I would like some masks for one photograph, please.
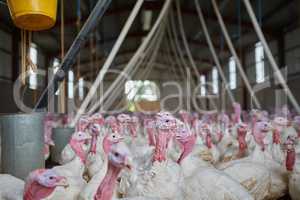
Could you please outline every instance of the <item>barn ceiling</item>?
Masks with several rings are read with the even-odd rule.
[[[92,58],[92,52],[96,52],[97,60],[97,65],[101,64],[103,60],[109,53],[136,1],[132,0],[113,0],[111,5],[93,34],[96,51],[93,51],[89,42],[82,48],[80,56],[82,65],[89,65]],[[252,0],[251,2],[261,21],[263,30],[268,39],[273,39],[279,37],[284,32],[298,25],[298,21],[300,10],[300,0],[267,0]],[[218,2],[227,27],[236,45],[240,50],[249,48],[257,39],[248,16],[241,0],[219,0]],[[212,63],[202,31],[193,0],[181,0],[181,7],[183,15],[184,27],[193,55],[199,66],[199,70],[205,70],[201,68],[201,63]],[[58,16],[56,25],[51,30],[34,33],[33,40],[49,57],[59,57],[60,53],[60,9],[58,9]],[[122,63],[130,59],[130,55],[136,50],[141,43],[142,39],[147,33],[147,31],[143,31],[141,13],[140,13],[129,33],[129,34],[118,55]],[[78,30],[76,25],[78,20],[77,15],[78,11],[76,1],[72,0],[64,0],[65,10],[65,45],[68,50],[77,34]],[[199,0],[202,7],[214,42],[219,52],[223,52],[226,57],[227,48],[224,44],[220,29],[213,11],[211,1],[203,0]],[[0,0],[0,28],[8,32],[12,32],[16,30],[10,18],[9,11],[5,1]],[[157,16],[163,4],[163,0],[147,0],[143,5],[143,10],[152,10],[154,15],[153,22]],[[81,4],[80,8],[81,14],[81,22],[84,23],[97,0],[81,0]],[[85,67],[81,67],[83,72],[90,71]],[[101,66],[95,66],[94,70],[98,70]],[[166,52],[163,44],[161,51]],[[121,62],[116,61],[116,65]]]

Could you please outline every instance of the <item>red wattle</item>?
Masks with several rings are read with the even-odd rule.
[[[47,188],[40,185],[36,182],[34,182],[30,185],[29,185],[27,189],[24,193],[23,199],[26,200],[39,200],[47,198],[53,192],[55,188]]]
[[[240,136],[238,136],[239,148],[239,153],[243,154],[246,150],[247,148],[247,144],[244,137]]]
[[[97,146],[97,137],[98,136],[94,135],[92,137],[91,143],[91,147],[90,151],[91,153],[96,154]]]
[[[153,128],[148,128],[145,130],[147,130],[149,145],[151,146],[155,146],[154,130]]]
[[[212,139],[210,134],[207,134],[206,139],[206,144],[209,149],[212,148]]]
[[[130,125],[129,127],[131,135],[134,137],[137,137],[137,129],[136,125]]]
[[[296,160],[296,153],[294,149],[292,150],[288,150],[287,152],[286,165],[286,169],[289,171],[293,171]]]
[[[280,144],[281,143],[281,139],[280,132],[278,130],[274,130],[273,133],[273,138],[272,136],[273,140],[273,143],[276,144]]]
[[[167,144],[167,138],[169,133],[168,132],[164,132],[160,131],[159,132],[156,136],[156,142],[155,149],[154,153],[153,162],[158,161],[158,162],[162,162],[166,160],[166,156]]]
[[[84,164],[86,161],[86,155],[85,150],[84,152],[82,145],[84,145],[80,142],[76,141],[72,139],[71,139],[70,143],[69,143],[71,147],[76,154],[81,160]]]
[[[223,138],[224,134],[223,136],[222,132],[217,132],[218,140],[219,143]]]

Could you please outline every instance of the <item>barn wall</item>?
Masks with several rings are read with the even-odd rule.
[[[0,86],[2,94],[5,94],[5,98],[0,98],[0,113],[16,112],[19,111],[13,100],[12,88],[13,90],[12,75],[12,38],[10,34],[1,30],[0,31]],[[300,27],[286,34],[284,38],[285,44],[285,59],[288,78],[288,85],[299,102],[300,98],[300,93],[298,92],[300,88],[300,57],[299,59],[300,51],[300,40],[299,36],[300,32]],[[263,108],[271,110],[275,107],[275,100],[280,98],[280,90],[273,85],[272,82],[258,85],[255,82],[254,46],[248,50],[245,55],[243,61],[247,74],[252,86],[259,91],[256,94]],[[170,69],[162,70],[161,69],[156,71],[147,79],[156,81],[160,89],[161,94],[159,95],[163,98],[171,94],[177,94],[178,92],[174,86],[164,87],[162,86],[165,82],[174,80],[178,82],[178,78]],[[245,89],[242,83],[240,75],[238,77],[238,87],[233,92],[237,101],[243,103],[247,103],[243,107],[251,108],[252,100],[244,95]],[[227,95],[222,95],[220,94],[218,99],[214,103],[220,108],[224,104],[226,108],[231,108],[231,103]],[[41,49],[39,49],[39,65],[38,67],[43,69],[47,68],[47,58]],[[25,104],[31,106],[33,105],[32,100],[34,99],[32,90],[26,89],[24,93]],[[274,40],[269,43],[272,51],[275,57],[278,64],[278,48],[277,41]],[[168,99],[167,109],[171,110],[177,107],[178,103],[179,103],[178,98]],[[213,109],[214,107],[210,101],[204,100],[202,98],[202,104],[209,109]],[[270,74],[272,71],[266,59],[265,65],[266,67],[266,74]],[[226,61],[224,64],[225,73],[228,79],[228,73]],[[41,87],[45,84],[44,78],[40,78],[41,82],[39,83]],[[207,73],[207,81],[211,81],[211,73]],[[184,96],[186,96],[186,88],[182,86]],[[187,101],[183,100],[185,110]],[[183,84],[182,79],[178,83]],[[266,89],[257,89],[261,87]],[[202,105],[198,102],[199,107]],[[272,77],[270,75],[267,79]]]

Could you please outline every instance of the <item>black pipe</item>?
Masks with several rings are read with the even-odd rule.
[[[38,110],[36,109],[41,109],[42,107],[41,103],[47,101],[47,100],[48,94],[47,96],[48,91],[54,92],[53,93],[53,94],[49,94],[49,96],[54,96],[54,93],[58,88],[58,82],[60,82],[64,80],[71,66],[74,64],[76,56],[77,56],[80,50],[80,49],[87,40],[89,35],[94,29],[100,21],[111,2],[111,0],[98,0],[97,4],[96,5],[83,26],[74,41],[64,58],[57,72],[54,76],[52,80],[53,81],[50,81],[45,89],[42,93],[36,105],[35,106],[34,111]]]

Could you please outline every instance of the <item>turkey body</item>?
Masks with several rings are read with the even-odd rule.
[[[1,174],[0,177],[0,200],[23,200],[23,193],[25,184],[24,181],[21,180],[13,176],[6,174]]]

